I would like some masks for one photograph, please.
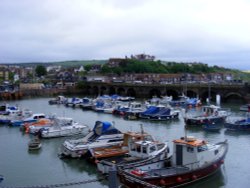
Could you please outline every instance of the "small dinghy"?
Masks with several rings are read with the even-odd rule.
[[[31,140],[30,140],[28,144],[28,149],[31,150],[39,150],[40,149],[42,145],[40,139],[39,138],[35,138]]]

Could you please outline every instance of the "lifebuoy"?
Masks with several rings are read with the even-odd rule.
[[[131,173],[138,176],[144,176],[145,174],[146,173],[138,169],[134,169],[136,170],[132,170]]]

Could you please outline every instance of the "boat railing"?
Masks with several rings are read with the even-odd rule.
[[[158,186],[157,186],[141,180],[135,177],[129,176],[128,174],[122,173],[122,174],[126,180],[127,179],[129,181],[139,183],[139,184],[145,186],[143,187],[158,188],[162,188]]]
[[[184,169],[182,168],[190,169],[197,168],[198,165],[199,167],[199,163],[197,160],[196,162],[190,163],[183,165],[177,166],[177,168],[181,168]]]

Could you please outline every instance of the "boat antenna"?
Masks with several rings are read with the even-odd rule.
[[[186,142],[187,140],[187,125],[185,123],[184,128],[184,138]]]
[[[141,132],[141,134],[144,134],[143,124],[140,124]]]
[[[211,87],[210,82],[209,80],[208,87],[208,105],[210,105],[211,93]]]

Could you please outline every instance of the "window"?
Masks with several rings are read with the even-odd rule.
[[[193,153],[194,152],[194,148],[192,147],[187,147],[187,152]]]
[[[138,151],[136,152],[141,152],[141,147],[139,146],[137,146],[136,150]]]
[[[155,146],[151,146],[150,149],[150,153],[155,152],[153,151],[157,151],[156,150]]]
[[[216,151],[215,149],[214,154],[217,155],[219,151],[217,149]]]
[[[208,150],[208,149],[207,145],[202,145],[204,146],[200,146],[197,148],[198,152],[200,152]]]

